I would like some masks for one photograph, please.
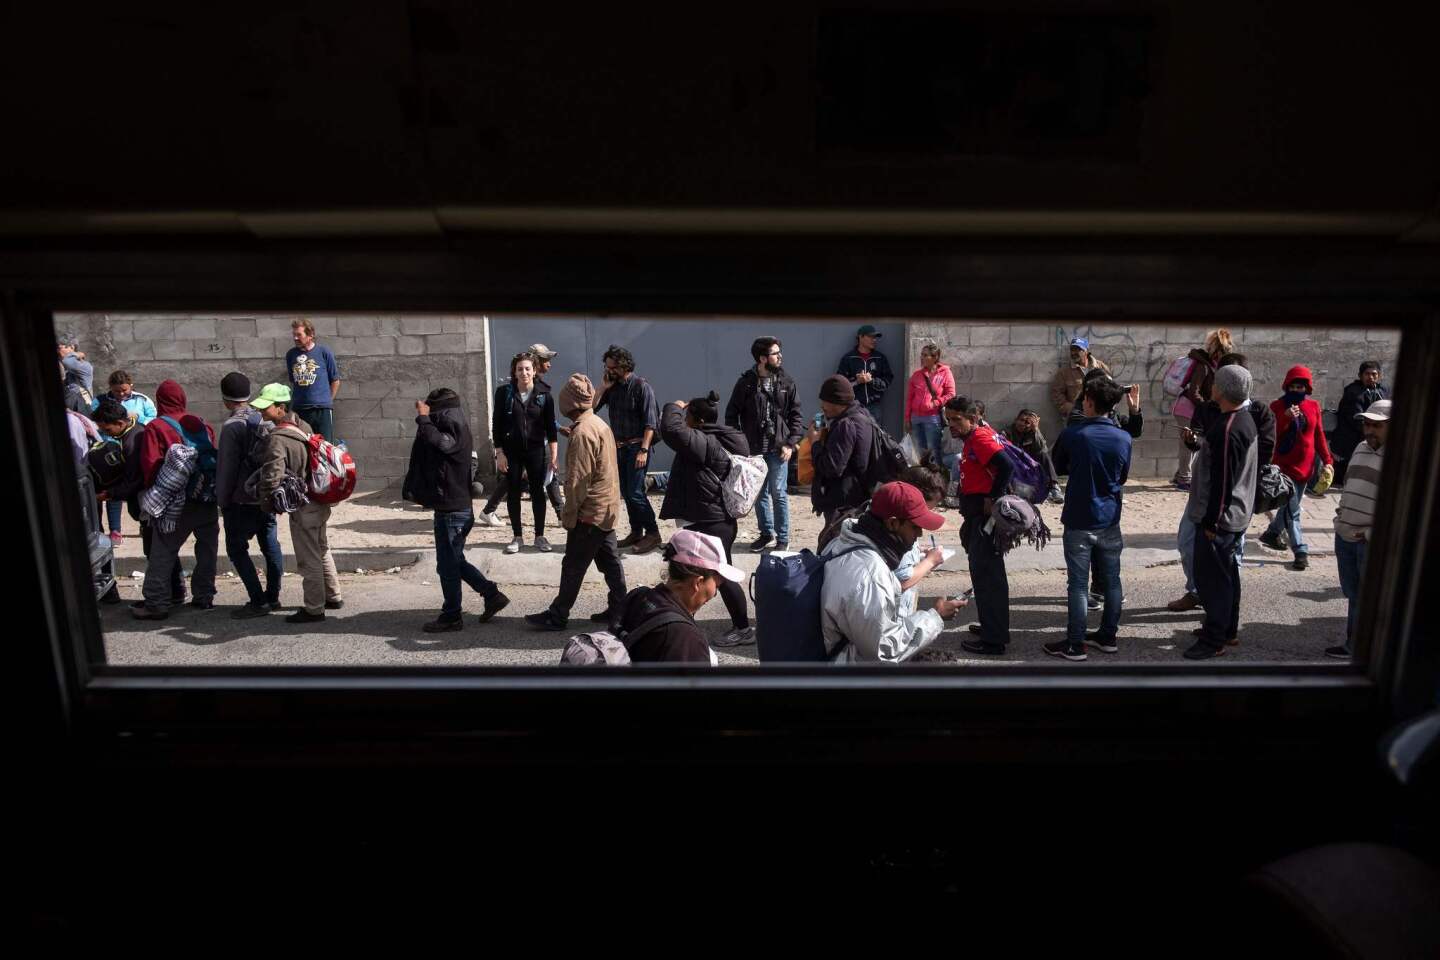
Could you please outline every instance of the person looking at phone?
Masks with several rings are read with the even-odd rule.
[[[634,554],[646,554],[661,544],[657,518],[645,492],[646,469],[653,440],[659,430],[660,410],[650,383],[634,374],[635,360],[630,351],[612,344],[603,355],[605,370],[594,407],[596,415],[604,407],[608,407],[610,423],[617,451],[621,495],[624,500],[630,526],[630,533],[616,544],[619,550],[630,546]]]
[[[857,518],[844,520],[841,532],[821,554],[827,558],[822,593],[822,629],[827,650],[834,661],[898,663],[910,658],[935,640],[950,617],[967,602],[945,597],[938,598],[931,609],[905,611],[901,586],[895,572],[922,532],[942,529],[945,519],[928,507],[920,490],[907,482],[893,481],[878,487],[867,510]]]

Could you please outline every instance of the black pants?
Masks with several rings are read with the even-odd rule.
[[[502,474],[498,477],[496,486],[483,508],[483,512],[487,514],[493,514],[502,499],[506,499],[511,485],[506,474]],[[562,504],[561,497],[563,488],[558,474],[545,489],[551,504],[558,513],[562,510]],[[526,471],[528,477],[528,467]]]
[[[720,596],[731,618],[733,628],[744,629],[750,625],[748,615],[744,590],[740,584],[721,577],[719,589]],[[684,529],[714,536],[722,542],[726,562],[732,562],[732,546],[737,534],[737,520],[731,520],[688,524]]]
[[[997,550],[993,537],[982,529],[988,520],[983,513],[976,515],[966,515],[961,531],[962,544],[967,552],[976,608],[977,619],[981,626],[981,640],[988,644],[1004,646],[1009,642],[1009,607],[1008,580],[1003,555]]]
[[[566,620],[578,594],[585,575],[592,561],[604,576],[608,589],[608,607],[612,614],[619,610],[627,592],[622,563],[614,533],[583,522],[577,522],[575,528],[569,531],[566,550],[563,556],[559,593],[549,608],[557,619]]]
[[[1201,638],[1204,643],[1218,649],[1229,639],[1237,636],[1241,596],[1241,578],[1235,555],[1239,545],[1239,534],[1219,532],[1212,541],[1202,530],[1195,536],[1193,569],[1197,591],[1205,612]]]
[[[547,464],[547,447],[543,444],[530,449],[505,451],[508,465],[506,484],[508,489],[507,504],[513,534],[516,538],[521,536],[521,504],[523,485],[527,481],[531,497],[532,513],[536,537],[543,535],[546,516],[545,480]]]

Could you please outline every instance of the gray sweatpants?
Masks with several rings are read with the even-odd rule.
[[[174,530],[167,533],[155,529],[152,534],[150,555],[147,561],[142,590],[146,607],[163,610],[171,607],[171,583],[175,568],[180,563],[179,552],[188,538],[194,536],[195,567],[191,579],[191,593],[194,600],[212,600],[216,593],[215,581],[220,527],[218,506],[212,504],[186,504]]]

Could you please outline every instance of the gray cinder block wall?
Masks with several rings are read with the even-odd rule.
[[[362,490],[397,486],[403,479],[415,430],[414,402],[438,387],[450,387],[461,394],[485,465],[489,469],[488,320],[480,315],[306,315],[315,326],[317,339],[332,348],[340,367],[342,383],[335,409],[336,432],[356,458]],[[135,388],[153,397],[159,381],[175,378],[185,390],[191,409],[217,425],[227,416],[219,396],[219,379],[234,369],[251,378],[255,392],[266,382],[288,383],[283,356],[293,345],[291,323],[302,315],[57,314],[56,329],[75,329],[88,360],[94,364],[96,393],[106,391],[110,372],[123,368],[135,378]]]
[[[1171,477],[1176,466],[1177,428],[1170,414],[1171,401],[1160,387],[1170,361],[1201,345],[1207,332],[1215,326],[1227,326],[1256,378],[1255,397],[1268,401],[1281,395],[1284,373],[1295,364],[1309,365],[1315,376],[1315,396],[1324,410],[1334,409],[1346,384],[1354,380],[1360,363],[1370,358],[1381,362],[1387,384],[1393,382],[1394,363],[1399,344],[1399,331],[1376,328],[1275,327],[1236,324],[1170,325],[935,320],[910,323],[906,375],[918,367],[921,346],[937,342],[954,374],[959,393],[985,401],[988,420],[998,428],[1008,426],[1020,409],[1028,407],[1040,413],[1044,435],[1052,441],[1061,428],[1061,419],[1050,398],[1050,384],[1058,367],[1069,362],[1068,341],[1077,335],[1090,339],[1092,352],[1107,363],[1121,383],[1139,383],[1145,423],[1143,438],[1136,443],[1131,474],[1138,477]]]

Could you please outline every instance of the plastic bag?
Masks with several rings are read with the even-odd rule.
[[[912,434],[907,433],[899,443],[900,450],[906,461],[909,466],[915,466],[919,464],[920,460],[919,452],[916,447]]]
[[[1334,477],[1334,467],[1330,464],[1325,464],[1320,474],[1319,478],[1315,484],[1313,490],[1315,496],[1323,496],[1333,483]]]

